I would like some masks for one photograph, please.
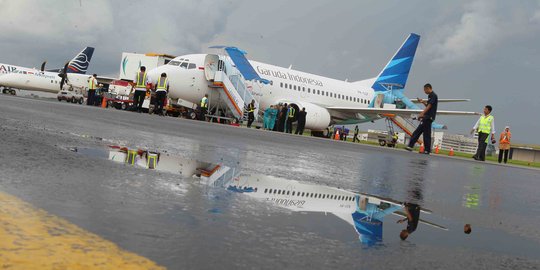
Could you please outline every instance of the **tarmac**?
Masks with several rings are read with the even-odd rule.
[[[383,269],[403,268],[478,269],[540,269],[540,199],[539,170],[481,163],[454,158],[422,155],[399,150],[263,131],[189,120],[77,105],[48,100],[0,95],[0,134],[2,141],[0,166],[0,267],[8,269],[48,268],[53,269],[118,269],[251,268],[320,269],[349,267]],[[373,247],[362,246],[353,228],[341,220],[322,214],[293,212],[222,189],[210,188],[187,176],[139,169],[96,157],[73,152],[74,148],[100,149],[109,145],[148,149],[210,163],[221,163],[244,171],[371,194],[406,202],[415,202],[433,211],[429,219],[450,229],[443,231],[421,225],[405,242],[397,237],[402,226],[395,224],[397,218],[391,217],[385,222],[383,242]],[[465,223],[472,224],[473,232],[468,236],[462,232]]]

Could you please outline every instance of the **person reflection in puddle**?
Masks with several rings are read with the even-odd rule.
[[[401,231],[400,236],[401,240],[405,240],[408,238],[409,234],[413,233],[417,228],[419,222],[420,216],[420,206],[416,204],[410,203],[405,203],[404,208],[406,212],[406,218],[401,219],[396,222],[398,223],[402,223],[406,221],[407,221],[407,228]]]

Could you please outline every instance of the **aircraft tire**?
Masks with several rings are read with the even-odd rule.
[[[11,95],[16,96],[16,91],[12,89],[11,88],[10,93]]]
[[[79,104],[83,104],[84,102],[84,98],[80,98],[78,101]]]

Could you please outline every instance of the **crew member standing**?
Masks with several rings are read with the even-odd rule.
[[[476,160],[485,161],[485,155],[490,133],[491,137],[492,143],[495,143],[495,133],[494,118],[491,114],[492,110],[492,106],[488,105],[484,109],[484,113],[479,119],[471,131],[471,134],[474,134],[474,132],[478,132],[478,146],[476,154],[472,157]]]
[[[208,112],[208,94],[205,94],[203,98],[201,100],[200,105],[200,109],[199,120],[201,121],[205,121],[206,119],[206,115]]]
[[[438,97],[436,93],[432,90],[432,87],[429,83],[424,85],[424,91],[428,96],[428,101],[418,98],[418,101],[426,106],[424,110],[418,115],[418,119],[420,119],[421,123],[413,133],[409,143],[405,150],[412,151],[413,147],[423,133],[423,139],[425,148],[424,153],[429,155],[431,151],[431,134],[432,124],[436,117],[437,110],[438,104]]]
[[[167,95],[169,91],[169,85],[166,73],[162,73],[156,84],[155,88],[156,94],[156,105],[155,112],[160,115],[164,115],[163,111],[164,103],[167,97]]]
[[[281,106],[281,110],[279,116],[279,122],[278,131],[280,132],[284,132],[285,130],[286,121],[287,117],[288,107],[287,103],[286,103]]]
[[[248,120],[247,127],[250,128],[255,118],[254,116],[255,108],[256,110],[255,104],[255,100],[252,100],[250,104],[249,104],[247,109],[248,113]]]
[[[358,137],[359,131],[359,129],[358,125],[356,125],[354,131],[353,143],[358,142],[356,141],[360,142]]]
[[[506,165],[508,158],[508,154],[510,149],[511,137],[512,135],[510,131],[510,127],[506,126],[504,131],[501,133],[499,143],[499,156],[498,161],[500,164],[503,160],[503,155],[504,157],[504,162]]]
[[[140,72],[137,73],[134,80],[133,84],[135,85],[134,98],[134,105],[137,112],[141,113],[142,109],[143,103],[145,99],[147,91],[147,86],[151,81],[150,77],[147,75],[145,66],[141,66],[140,68]]]
[[[305,126],[307,113],[304,108],[303,107],[301,111],[297,113],[297,119],[298,123],[297,124],[297,128],[295,134],[303,135],[304,130]]]
[[[94,104],[95,95],[97,86],[97,74],[94,74],[89,78],[88,83],[87,104],[89,106],[93,106]]]
[[[295,108],[291,105],[289,105],[287,113],[286,129],[286,133],[292,134],[292,125],[295,120],[296,113]]]

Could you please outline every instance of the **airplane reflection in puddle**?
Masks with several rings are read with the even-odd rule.
[[[354,227],[358,235],[360,242],[369,246],[382,241],[384,217],[391,214],[401,216],[403,221],[407,221],[407,227],[401,233],[411,233],[416,230],[416,226],[420,223],[447,231],[445,227],[420,219],[420,212],[430,214],[431,210],[421,209],[418,205],[400,202],[367,194],[350,192],[346,190],[320,185],[302,183],[298,181],[257,174],[242,173],[238,170],[221,164],[213,164],[185,158],[141,150],[132,150],[113,146],[108,149],[108,159],[113,161],[132,165],[143,168],[200,178],[201,182],[210,186],[225,188],[229,191],[246,195],[295,212],[310,212],[331,213]],[[75,151],[87,155],[92,152],[87,149],[76,149]],[[106,153],[98,156],[106,157]]]

